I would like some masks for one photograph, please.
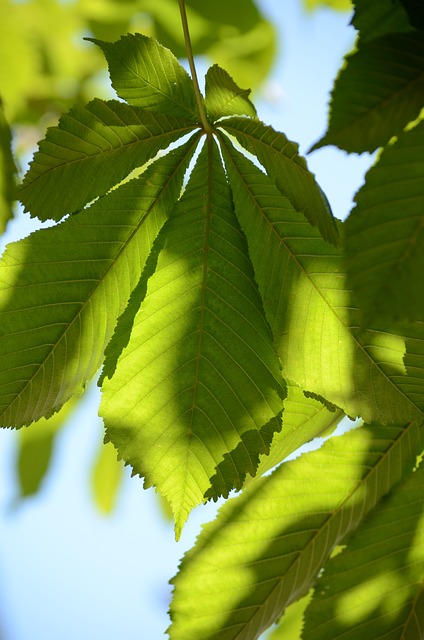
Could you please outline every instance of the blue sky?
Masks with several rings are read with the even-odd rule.
[[[0,640],[90,640],[94,638],[113,640],[128,637],[137,640],[154,640],[165,637],[170,589],[167,583],[177,570],[179,559],[193,543],[202,523],[212,518],[217,508],[213,504],[199,509],[192,515],[179,543],[175,543],[172,524],[166,522],[157,505],[157,500],[152,490],[143,491],[141,479],[126,476],[115,513],[106,519],[96,511],[90,494],[89,481],[93,459],[102,437],[102,425],[97,415],[98,391],[94,387],[58,439],[52,467],[39,496],[27,501],[17,509],[10,508],[17,490],[14,476],[15,434],[9,430],[0,432]],[[301,11],[299,0],[260,0],[260,4],[279,29],[281,49],[273,71],[256,103],[260,117],[298,143],[303,154],[325,130],[329,92],[343,56],[354,44],[354,30],[348,26],[349,16],[324,10],[306,14]],[[308,163],[328,197],[336,216],[345,217],[352,205],[353,194],[362,183],[364,172],[371,164],[370,156],[349,156],[334,149],[322,149],[310,155]],[[7,241],[27,234],[29,226],[20,224],[13,227],[7,237]]]

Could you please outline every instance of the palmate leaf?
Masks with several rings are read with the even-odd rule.
[[[42,220],[52,219],[58,220],[68,213],[73,213],[120,182],[134,169],[143,165],[163,149],[194,128],[192,123],[160,113],[154,113],[115,101],[103,101],[95,99],[85,107],[74,107],[69,113],[62,116],[57,127],[48,129],[45,139],[39,143],[39,149],[34,156],[19,193],[20,199],[32,216],[37,216]]]
[[[278,190],[273,181],[237,151],[222,136],[221,141],[235,204],[235,211],[248,241],[250,255],[268,319],[283,366],[284,375],[304,390],[322,397],[342,409],[350,417],[360,416],[366,421],[396,422],[407,420],[414,416],[423,419],[424,381],[424,361],[422,355],[423,331],[419,323],[409,325],[400,335],[380,327],[361,334],[357,330],[358,318],[345,285],[345,277],[340,250],[325,242],[318,233]],[[403,359],[407,338],[414,341],[416,375],[412,382],[406,375]]]
[[[335,546],[357,527],[383,496],[413,468],[416,458],[424,443],[424,432],[416,423],[401,426],[381,427],[375,424],[329,439],[320,450],[306,454],[292,462],[285,463],[270,476],[260,480],[221,508],[217,519],[205,527],[193,549],[188,552],[182,562],[179,573],[173,580],[175,587],[171,613],[172,624],[169,630],[170,640],[254,640],[280,616],[288,605],[306,594],[314,583],[319,571]]]
[[[424,105],[424,40],[420,31],[415,31],[408,33],[392,33],[359,45],[359,49],[346,58],[346,63],[336,80],[332,94],[330,118],[327,132],[311,149],[316,149],[326,145],[335,145],[349,152],[371,152],[384,145],[394,136],[400,133],[407,124],[417,118]]]
[[[124,459],[131,464],[135,472],[145,476],[145,486],[155,485],[172,506],[178,536],[190,510],[202,501],[216,467],[252,430],[255,434],[263,428],[268,435],[267,423],[282,410],[284,393],[278,359],[272,347],[272,337],[265,318],[249,261],[244,237],[234,216],[230,194],[217,148],[211,138],[204,146],[182,197],[172,217],[163,230],[164,243],[158,256],[156,270],[147,283],[147,294],[135,319],[130,339],[119,360],[113,377],[103,382],[103,396],[100,412],[105,420],[107,438],[113,442]],[[238,481],[243,468],[232,467],[221,481],[230,487]],[[255,454],[254,447],[247,454],[246,465]],[[274,429],[281,429],[281,421],[275,421]]]
[[[348,281],[353,291],[353,299],[361,310],[362,322],[366,325],[372,318],[407,318],[418,321],[424,317],[424,293],[421,276],[424,272],[424,121],[412,129],[401,134],[394,144],[386,147],[377,163],[367,174],[364,185],[355,196],[356,205],[349,216],[345,227]]]
[[[298,153],[298,145],[288,140],[285,135],[259,121],[252,121],[245,118],[229,118],[222,123],[222,128],[232,136],[248,151],[257,157],[269,176],[274,179],[280,192],[288,198],[297,211],[301,211],[312,225],[317,226],[324,238],[334,244],[338,244],[338,230],[327,200],[312,174],[307,168],[306,161]]]
[[[199,122],[199,115],[192,83],[190,77],[169,49],[164,47],[154,39],[140,34],[129,34],[113,43],[90,39],[101,48],[108,62],[112,85],[119,96],[131,105],[185,119],[190,122],[195,123]]]
[[[380,640],[389,638],[418,639],[424,637],[424,518],[423,509],[424,467],[420,466],[387,500],[381,502],[372,514],[349,541],[347,547],[328,564],[323,575],[317,582],[312,603],[307,609],[303,636],[304,640],[356,640],[358,627],[364,640]]]
[[[197,142],[197,137],[152,164],[140,178],[123,185],[76,216],[72,216],[57,226],[35,232],[27,238],[8,246],[1,263],[0,324],[0,425],[5,426],[21,426],[56,411],[73,395],[81,392],[85,384],[97,371],[101,364],[104,350],[112,335],[117,319],[126,306],[129,295],[138,282],[155,237],[166,219],[168,210],[179,196],[184,174]]]

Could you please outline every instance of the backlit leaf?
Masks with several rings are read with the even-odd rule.
[[[192,154],[195,141],[191,141],[151,165],[142,177],[125,184],[78,215],[70,217],[57,226],[37,231],[25,239],[8,246],[1,263],[0,320],[0,424],[7,426],[24,425],[58,410],[72,395],[81,393],[85,384],[98,370],[102,362],[104,350],[112,335],[117,319],[126,306],[129,296],[139,279],[154,239],[166,219],[170,206],[178,198],[185,171]]]
[[[422,419],[422,404],[424,389],[424,375],[412,382],[405,374],[403,360],[406,336],[422,341],[422,328],[417,325],[410,326],[404,336],[381,329],[363,334],[357,332],[357,314],[346,288],[341,251],[324,241],[318,233],[278,190],[273,181],[222,139],[227,169],[235,203],[235,211],[248,240],[250,255],[266,312],[282,362],[284,376],[304,390],[326,399],[352,417],[361,416],[365,421],[377,420],[384,422],[406,420],[414,416]]]
[[[316,182],[312,173],[308,171],[306,161],[298,153],[298,145],[288,140],[285,135],[259,121],[252,121],[240,118],[230,118],[221,124],[224,130],[236,138],[245,149],[256,156],[283,195],[289,199],[292,205],[297,211],[302,212],[311,224],[318,227],[323,237],[333,244],[338,244],[338,230],[325,196]]]
[[[347,548],[329,562],[324,574],[317,583],[312,603],[307,610],[303,640],[356,640],[358,627],[364,639],[380,640],[388,638],[419,639],[424,635],[424,516],[423,511],[424,469],[421,465],[395,492],[379,505],[368,519],[348,542]]]
[[[140,34],[128,34],[116,42],[112,43],[92,39],[102,50],[108,62],[112,85],[119,96],[133,106],[139,107],[185,119],[193,123],[199,122],[199,118],[193,86],[190,77],[169,49],[167,49],[154,39]]]
[[[205,78],[206,86],[205,106],[210,117],[215,120],[225,116],[244,115],[256,118],[256,110],[253,104],[249,99],[250,89],[243,90],[239,88],[228,73],[217,65],[213,65],[208,71]]]
[[[288,605],[305,595],[313,585],[322,566],[335,546],[360,524],[364,517],[391,488],[410,472],[415,463],[415,452],[423,446],[423,431],[416,423],[401,427],[392,426],[385,428],[374,425],[363,427],[327,441],[320,450],[305,454],[297,460],[283,464],[272,475],[257,482],[222,507],[215,521],[205,526],[194,547],[184,557],[178,575],[172,580],[175,586],[171,614],[172,624],[169,630],[171,640],[222,640],[254,640],[280,616]]]
[[[134,322],[130,339],[119,360],[112,379],[104,381],[101,414],[105,420],[107,436],[115,445],[123,458],[132,465],[134,472],[145,476],[145,486],[155,485],[171,504],[175,516],[177,538],[191,509],[203,500],[216,466],[251,431],[260,431],[280,411],[283,404],[284,390],[280,377],[280,369],[249,261],[245,240],[234,215],[230,193],[216,146],[211,140],[205,144],[187,187],[172,217],[163,229],[164,242],[158,256],[156,270],[147,283],[147,292]],[[224,486],[231,487],[243,471],[243,466],[231,468],[222,480]],[[247,452],[247,466],[255,459],[255,447],[263,445],[260,438],[252,438],[252,449]],[[281,428],[281,423],[275,422],[274,429]]]
[[[48,130],[45,139],[41,142],[23,182],[18,196],[32,216],[38,216],[41,220],[52,219],[58,220],[68,213],[75,212],[98,196],[102,195],[125,178],[133,169],[140,167],[173,142],[193,129],[192,125],[161,113],[150,112],[115,101],[94,100],[85,107],[76,107],[60,118],[59,125]]]

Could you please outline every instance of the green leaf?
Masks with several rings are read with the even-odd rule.
[[[142,166],[174,141],[193,130],[194,125],[164,114],[150,112],[115,101],[94,100],[85,107],[75,107],[67,114],[62,116],[57,127],[48,129],[45,139],[41,142],[23,182],[19,195],[27,210],[42,220],[53,219],[58,220],[66,214],[75,212],[122,181],[134,169]]]
[[[92,472],[92,476],[91,480],[93,495],[96,505],[103,514],[110,514],[113,510],[115,506],[120,486],[121,486],[123,474],[123,467],[122,463],[118,462],[116,451],[110,442],[106,444],[101,443],[98,452]]]
[[[185,171],[197,140],[194,139],[152,164],[140,178],[127,183],[76,216],[71,216],[57,226],[37,231],[25,239],[8,246],[1,263],[0,318],[0,424],[4,426],[24,425],[56,411],[73,395],[81,392],[86,382],[96,373],[102,362],[104,350],[112,335],[117,319],[126,306],[129,296],[139,279],[154,239],[166,219],[169,209],[179,195]]]
[[[199,120],[199,116],[192,82],[189,76],[170,50],[166,48],[154,39],[140,34],[127,34],[114,43],[106,42],[94,39],[89,39],[101,48],[108,62],[112,85],[119,96],[133,106],[139,107],[184,119],[196,124]]]
[[[230,118],[221,124],[222,129],[236,138],[239,143],[250,153],[256,156],[269,175],[275,182],[281,193],[289,199],[293,207],[298,211],[303,213],[311,224],[318,227],[323,237],[334,245],[338,244],[338,230],[325,196],[315,180],[314,176],[307,168],[305,159],[298,154],[298,145],[289,141],[282,133],[277,132],[271,127],[259,121],[252,121],[240,118]]]
[[[407,15],[400,1],[376,0],[369,2],[369,0],[354,0],[355,9],[352,21],[353,26],[359,31],[360,44],[365,42],[388,34],[406,32],[413,30]]]
[[[19,498],[27,498],[38,492],[49,470],[57,433],[65,424],[77,405],[75,401],[69,403],[57,413],[48,419],[41,418],[31,429],[20,429],[18,437],[18,446],[16,462],[16,472],[18,480]]]
[[[420,321],[424,316],[424,293],[421,276],[424,272],[424,121],[412,129],[401,134],[397,140],[383,151],[377,163],[367,174],[365,183],[355,197],[356,204],[345,225],[348,281],[353,291],[353,297],[361,312],[363,325],[368,325],[371,319],[392,318],[407,318]]]
[[[360,416],[366,421],[378,420],[383,423],[408,420],[412,417],[423,418],[424,377],[416,377],[412,382],[406,375],[403,361],[406,337],[422,341],[422,327],[417,324],[403,329],[403,336],[378,326],[363,334],[357,331],[358,317],[346,287],[341,252],[323,240],[319,234],[278,190],[273,181],[223,139],[222,147],[235,204],[235,211],[248,242],[250,255],[268,319],[282,363],[284,377],[304,390],[326,399],[353,417]],[[420,359],[420,366],[424,366],[424,361]]]
[[[346,63],[336,80],[332,94],[330,119],[327,132],[311,149],[314,150],[326,145],[334,145],[349,152],[371,152],[384,145],[394,136],[399,134],[408,123],[416,119],[424,105],[424,39],[418,31],[404,34],[389,34],[360,45],[358,50],[346,57]]]
[[[380,504],[349,541],[347,547],[329,563],[316,586],[313,600],[306,613],[304,640],[334,640],[339,637],[345,640],[355,640],[360,627],[362,638],[375,640],[385,638],[422,638],[424,631],[424,516],[423,511],[424,469],[421,465],[391,496]]]
[[[213,65],[208,71],[205,78],[206,86],[206,91],[205,104],[208,115],[215,121],[225,116],[244,115],[256,118],[256,110],[253,104],[249,99],[250,89],[240,89],[228,73],[217,65]]]
[[[321,568],[335,546],[357,527],[383,496],[411,470],[424,443],[423,431],[416,423],[402,427],[370,425],[328,440],[320,450],[306,454],[292,462],[285,463],[270,476],[258,481],[239,496],[229,501],[221,508],[217,520],[205,526],[194,547],[183,558],[179,573],[172,581],[175,587],[171,611],[172,624],[169,630],[171,640],[233,640],[253,640],[279,618],[287,606],[307,593],[314,583]]]
[[[307,595],[289,606],[273,631],[267,638],[267,640],[303,640],[302,634],[304,615],[306,607],[308,606],[312,596],[312,589]]]
[[[247,477],[245,484],[246,487],[259,477],[280,463],[302,446],[315,438],[327,436],[336,428],[343,416],[343,412],[339,408],[335,412],[330,411],[317,400],[312,398],[307,398],[301,389],[292,385],[288,385],[288,394],[284,402],[283,423],[283,429],[275,434],[272,443],[269,454],[261,457],[255,478]]]
[[[135,319],[130,339],[118,362],[114,376],[103,383],[103,398],[100,410],[107,428],[107,438],[113,441],[123,459],[131,464],[135,472],[145,476],[145,486],[155,485],[172,506],[176,524],[177,538],[191,509],[203,501],[216,467],[226,454],[235,449],[244,435],[251,430],[258,431],[282,409],[284,391],[280,377],[280,368],[248,258],[246,243],[233,212],[230,194],[216,145],[210,140],[205,144],[187,187],[172,217],[163,230],[165,241],[158,257],[156,270],[147,283],[147,294]],[[223,478],[224,485],[233,482],[233,477]],[[248,452],[253,459],[255,450]]]
[[[13,156],[11,147],[12,137],[9,125],[6,120],[2,101],[0,100],[0,234],[4,232],[7,223],[13,216],[12,205],[16,197],[16,178],[17,170]]]

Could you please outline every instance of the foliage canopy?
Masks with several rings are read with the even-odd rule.
[[[30,215],[57,223],[8,246],[0,264],[0,418],[2,427],[21,427],[41,419],[48,446],[62,405],[81,393],[99,369],[106,436],[123,460],[171,505],[177,538],[192,508],[205,501],[241,491],[224,505],[183,560],[174,582],[170,640],[256,639],[288,610],[304,616],[302,638],[420,638],[424,637],[422,469],[418,462],[424,449],[424,293],[420,279],[424,266],[424,123],[419,117],[424,104],[424,42],[421,18],[408,2],[355,0],[353,20],[359,39],[335,82],[327,133],[312,148],[333,144],[351,153],[381,149],[344,224],[333,217],[325,196],[294,143],[259,119],[249,94],[217,63],[206,72],[204,97],[199,91],[188,34],[184,34],[192,78],[170,50],[148,35],[128,34],[113,42],[96,37],[90,40],[103,52],[118,99],[77,104],[46,132],[19,189],[19,198]],[[321,448],[288,462],[285,458],[315,437],[330,434],[344,416],[359,420],[355,429],[329,438]],[[5,185],[13,184],[14,164],[8,154],[8,126],[0,119]],[[264,23],[251,2],[245,17],[252,33]],[[163,40],[182,56],[181,41],[173,33],[171,44],[156,10]],[[14,193],[9,189],[0,204],[6,212]],[[219,13],[205,9],[202,19],[213,22]],[[272,637],[284,637],[285,616]],[[185,2],[179,1],[182,23],[186,27]],[[200,12],[198,1],[190,0],[187,7]],[[225,13],[232,3],[219,3]]]

